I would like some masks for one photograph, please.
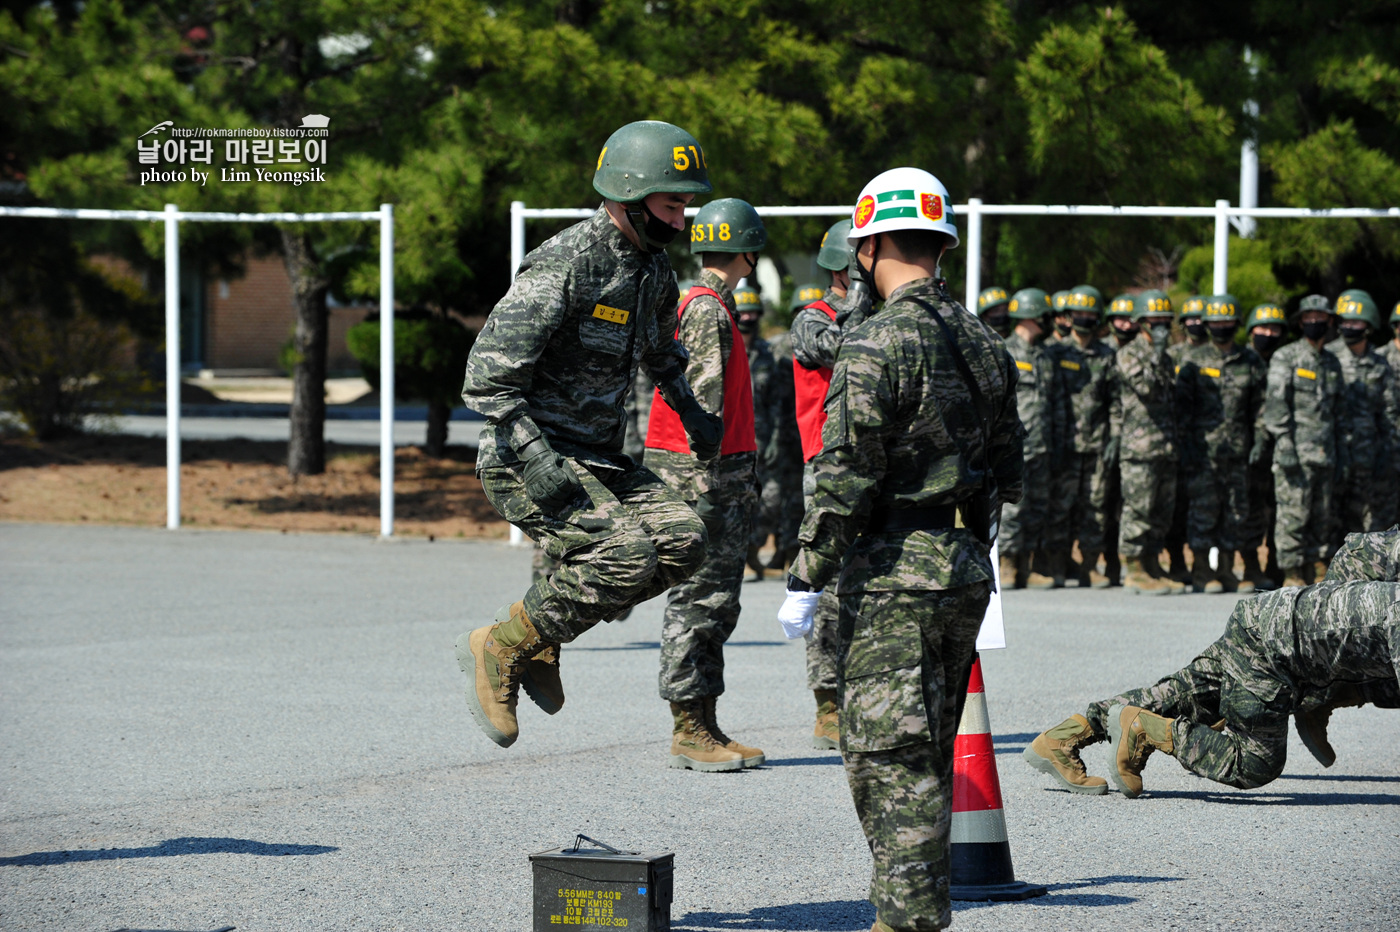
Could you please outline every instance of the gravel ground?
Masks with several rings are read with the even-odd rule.
[[[356,537],[0,524],[0,929],[55,930],[526,930],[530,928],[530,853],[564,844],[580,832],[629,848],[676,852],[675,930],[868,930],[874,913],[864,898],[870,863],[836,755],[808,748],[812,710],[800,644],[784,643],[773,615],[783,593],[777,579],[745,586],[746,613],[728,649],[729,690],[719,707],[728,731],[767,750],[769,766],[740,774],[697,774],[666,769],[669,717],[655,690],[661,603],[642,605],[629,621],[596,627],[563,653],[568,706],[552,720],[525,701],[518,745],[499,750],[471,724],[452,652],[453,638],[519,594],[528,579],[528,552],[492,542],[382,542]],[[1400,716],[1368,708],[1338,712],[1331,732],[1341,760],[1325,772],[1295,740],[1283,778],[1247,793],[1199,780],[1159,754],[1148,764],[1142,800],[1060,793],[1018,758],[1026,741],[1092,699],[1150,681],[1187,661],[1223,629],[1231,596],[1148,598],[1074,590],[1006,593],[1009,649],[984,654],[984,674],[1017,877],[1048,886],[1049,896],[1021,903],[957,905],[955,929],[1400,929]],[[1105,772],[1101,746],[1088,752],[1091,769]]]

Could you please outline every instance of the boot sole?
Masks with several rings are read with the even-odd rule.
[[[1331,768],[1336,762],[1336,752],[1325,742],[1319,743],[1311,729],[1303,726],[1295,713],[1294,718],[1295,732],[1305,747],[1324,768]]]
[[[1084,786],[1072,783],[1063,776],[1053,762],[1042,757],[1038,754],[1028,745],[1022,752],[1023,760],[1033,768],[1052,777],[1064,788],[1074,793],[1085,795],[1105,795],[1108,791],[1107,783],[1095,786]]]
[[[839,750],[839,742],[829,738],[814,736],[812,740],[812,748],[820,750]]]
[[[475,722],[490,739],[502,747],[510,747],[516,739],[503,733],[493,725],[481,705],[477,693],[477,681],[476,677],[477,659],[471,648],[470,641],[473,631],[460,635],[455,644],[455,650],[460,669],[466,674],[468,682],[466,690],[466,697],[469,709]]]
[[[553,715],[559,712],[563,706],[563,701],[555,702],[543,693],[535,683],[529,672],[529,663],[527,663],[526,668],[521,677],[521,686],[529,698],[540,708],[549,715]]]
[[[1123,781],[1118,768],[1116,753],[1122,736],[1121,714],[1126,707],[1120,704],[1111,705],[1107,713],[1108,722],[1109,740],[1108,760],[1110,777],[1121,794],[1130,799],[1137,798],[1141,793],[1130,790]]]
[[[741,760],[741,765],[743,769],[750,769],[758,767],[762,765],[766,762],[766,755],[760,754],[753,757],[746,757]]]
[[[735,772],[744,769],[744,762],[740,759],[729,761],[707,762],[698,761],[682,755],[671,755],[667,766],[672,769],[685,769],[703,772]]]

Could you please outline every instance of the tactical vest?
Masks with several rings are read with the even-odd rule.
[[[794,358],[793,374],[796,400],[796,418],[800,434],[804,462],[811,461],[822,449],[822,431],[827,418],[824,403],[834,371],[830,367],[809,368]],[[806,307],[819,309],[835,322],[836,313],[825,300],[819,300]]]
[[[743,340],[732,315],[718,294],[711,289],[697,285],[690,289],[677,315],[678,322],[676,337],[680,336],[680,320],[690,303],[703,294],[713,297],[725,308],[731,327],[732,346],[723,377],[723,410],[724,430],[720,451],[721,455],[756,451],[755,419],[751,377]],[[687,454],[691,453],[689,441],[679,416],[666,402],[657,388],[654,395],[648,427],[646,447]]]

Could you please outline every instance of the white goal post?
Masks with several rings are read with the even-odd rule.
[[[181,439],[180,434],[180,391],[179,222],[353,222],[378,221],[380,225],[380,308],[381,326],[380,359],[381,382],[380,391],[380,536],[392,537],[394,517],[394,341],[393,205],[383,203],[378,210],[358,212],[280,213],[182,212],[173,204],[166,204],[164,211],[85,209],[0,206],[0,216],[84,220],[162,221],[165,226],[165,308],[167,459],[167,529],[179,529],[181,521],[180,490]]]

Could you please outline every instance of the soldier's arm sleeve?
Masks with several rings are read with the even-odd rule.
[[[1252,440],[1256,442],[1262,437],[1267,444],[1268,434],[1264,421],[1264,407],[1267,388],[1266,364],[1261,363],[1251,367],[1251,384],[1249,418],[1253,434]]]
[[[1378,433],[1377,457],[1376,468],[1382,471],[1392,466],[1391,453],[1397,428],[1394,419],[1395,413],[1390,402],[1394,392],[1394,384],[1395,374],[1388,364],[1382,360],[1378,401],[1376,414]]]
[[[1352,466],[1352,446],[1350,438],[1354,430],[1351,411],[1350,396],[1340,364],[1334,360],[1332,376],[1336,381],[1340,389],[1334,393],[1332,416],[1335,434],[1335,444],[1337,452],[1336,468],[1345,478],[1345,474]]]
[[[1003,376],[1007,387],[998,410],[993,411],[994,422],[988,426],[989,442],[987,452],[987,462],[997,483],[1000,500],[1006,505],[1020,502],[1023,496],[1024,444],[1025,430],[1019,414],[1016,387],[1018,371],[1008,352],[998,345],[997,368]]]
[[[817,487],[799,533],[802,548],[792,568],[792,573],[820,590],[835,580],[844,554],[866,524],[886,470],[886,443],[894,426],[896,391],[885,349],[872,339],[844,342],[826,399],[827,420],[823,432],[823,449],[812,462]]]
[[[542,433],[529,414],[525,395],[533,381],[536,364],[566,312],[570,286],[569,266],[549,261],[523,268],[505,296],[496,305],[469,353],[462,392],[463,402],[503,433],[512,448],[518,452]]]
[[[1121,437],[1123,416],[1122,397],[1123,386],[1119,366],[1119,361],[1115,356],[1106,379],[1106,388],[1109,398],[1109,439]]]
[[[1281,454],[1286,461],[1291,454],[1296,459],[1296,449],[1292,435],[1293,423],[1291,407],[1291,372],[1285,361],[1276,354],[1268,370],[1263,416],[1264,425],[1274,442],[1276,456]]]
[[[670,407],[677,411],[693,394],[685,375],[687,352],[675,337],[677,327],[676,306],[679,300],[679,291],[672,275],[652,311],[656,318],[658,333],[658,343],[641,357],[642,368]]]
[[[798,312],[792,323],[790,330],[794,355],[801,364],[809,368],[833,368],[842,340],[842,329],[819,308],[804,308]]]
[[[732,340],[727,310],[716,300],[708,296],[702,296],[690,302],[681,318],[679,327],[680,341],[689,356],[685,369],[685,379],[698,402],[706,412],[725,418],[724,403],[724,373],[729,354],[734,350],[729,344]],[[714,487],[718,480],[719,456],[707,463],[699,463],[698,490],[703,493]]]
[[[1180,452],[1180,459],[1183,464],[1191,464],[1199,461],[1202,457],[1202,451],[1196,448],[1194,441],[1195,437],[1194,424],[1196,413],[1195,405],[1196,365],[1189,360],[1184,359],[1175,374],[1173,400]]]

